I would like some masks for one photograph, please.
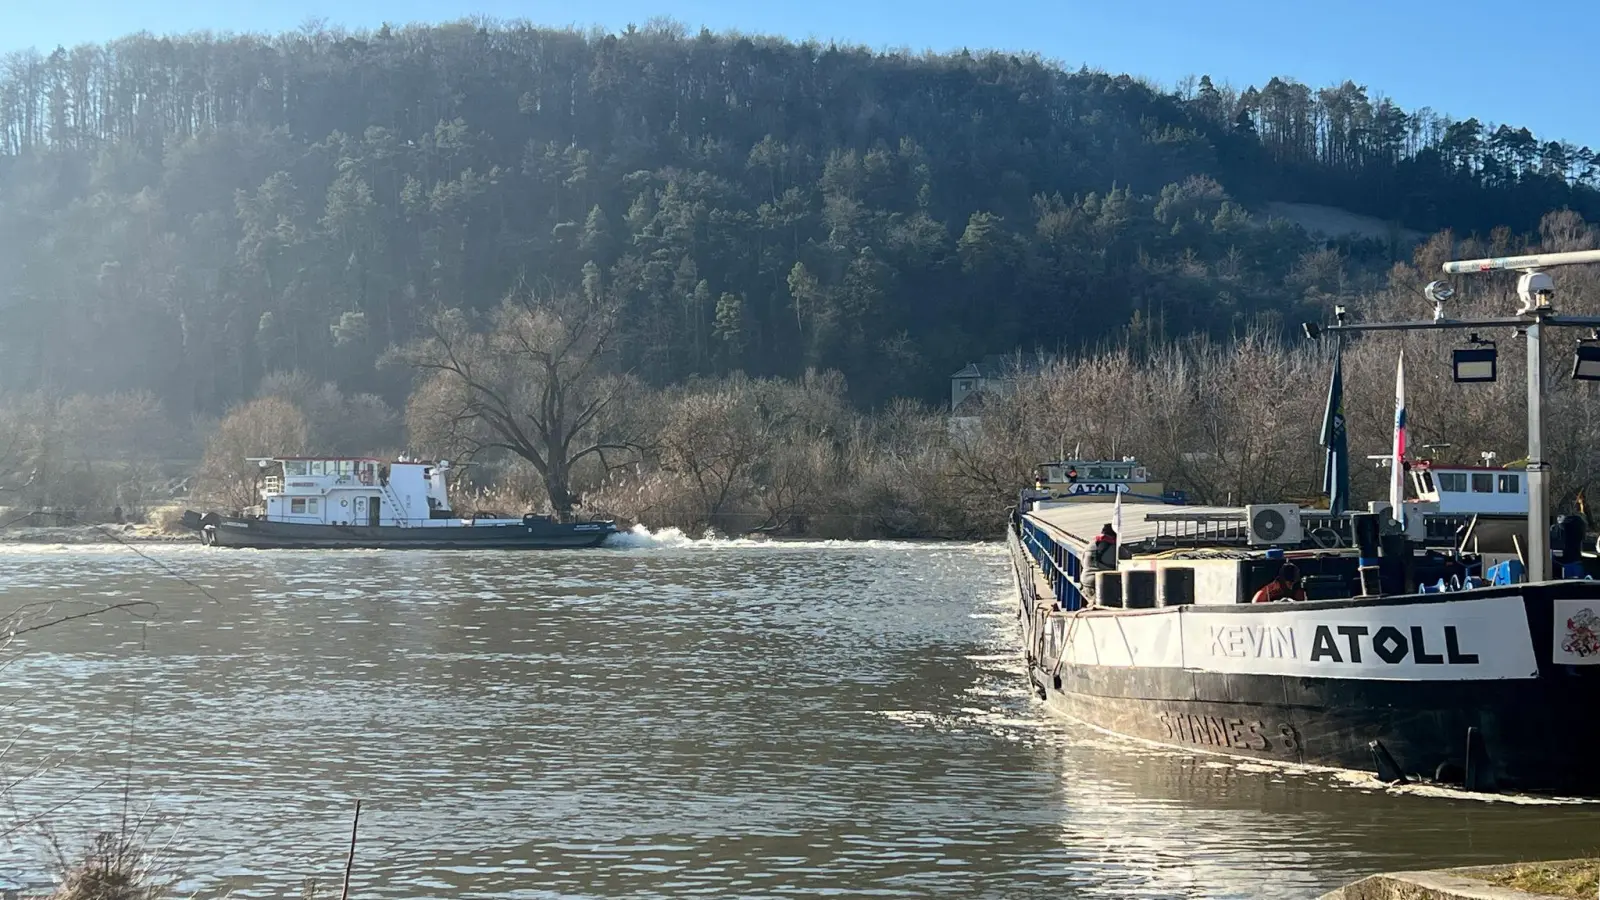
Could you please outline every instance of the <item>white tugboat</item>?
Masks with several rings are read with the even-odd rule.
[[[595,547],[617,530],[613,521],[565,523],[543,515],[525,515],[519,518],[463,518],[452,512],[445,483],[450,463],[401,459],[393,462],[363,457],[271,457],[251,460],[262,468],[261,504],[236,517],[186,511],[183,524],[197,531],[207,545],[267,549],[397,548],[434,549],[536,549]]]

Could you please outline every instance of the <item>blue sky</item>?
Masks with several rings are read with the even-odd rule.
[[[952,0],[816,0],[743,3],[718,0],[363,0],[0,0],[0,50],[102,41],[132,32],[282,31],[316,18],[351,28],[479,15],[528,19],[540,24],[619,27],[666,15],[690,26],[841,40],[879,48],[952,49],[961,47],[1030,50],[1074,66],[1082,64],[1150,77],[1170,86],[1185,75],[1207,74],[1240,87],[1284,74],[1318,87],[1349,78],[1412,109],[1426,105],[1451,116],[1527,126],[1543,139],[1564,139],[1600,148],[1600,69],[1593,49],[1600,45],[1600,19],[1591,0],[1545,0],[1524,17],[1504,2],[1480,0],[1299,0],[1144,0],[1005,0],[988,3]]]

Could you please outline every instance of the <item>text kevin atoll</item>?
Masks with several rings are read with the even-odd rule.
[[[1135,616],[1086,616],[1056,624],[1049,643],[1067,662],[1115,666],[1164,667],[1229,674],[1284,675],[1349,679],[1466,680],[1524,679],[1538,677],[1534,643],[1520,597],[1509,596],[1438,604],[1323,610],[1283,604],[1280,610],[1219,611],[1187,606]]]
[[[1479,654],[1463,651],[1457,625],[1445,625],[1429,639],[1430,628],[1420,625],[1402,626],[1328,625],[1316,625],[1307,658],[1310,662],[1359,663],[1374,658],[1387,665],[1398,665],[1409,659],[1417,664],[1479,665]],[[1211,626],[1211,655],[1224,657],[1298,659],[1299,655],[1295,627],[1245,626]],[[1435,647],[1443,646],[1443,653],[1429,652],[1429,642]]]

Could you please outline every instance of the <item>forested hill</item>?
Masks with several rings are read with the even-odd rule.
[[[986,352],[1081,346],[1113,335],[1224,331],[1270,310],[1288,319],[1331,294],[1349,293],[1408,249],[1381,241],[1324,247],[1293,225],[1258,214],[1267,200],[1331,204],[1415,229],[1532,230],[1543,212],[1566,205],[1595,219],[1600,164],[1590,150],[1536,140],[1526,130],[1405,112],[1351,84],[1320,91],[1283,79],[1236,94],[1200,84],[1168,94],[1129,78],[1064,70],[1029,56],[1006,54],[907,55],[743,36],[687,35],[671,26],[597,34],[461,23],[354,34],[309,29],[276,37],[147,37],[4,59],[0,98],[0,390],[152,390],[174,416],[210,415],[254,394],[263,375],[285,369],[402,400],[407,373],[376,365],[386,348],[411,339],[425,312],[441,306],[485,310],[515,288],[608,294],[626,303],[625,364],[655,384],[702,374],[798,375],[808,367],[839,369],[862,404],[897,395],[939,396],[948,373]]]

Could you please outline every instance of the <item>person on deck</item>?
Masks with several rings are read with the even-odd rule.
[[[1103,527],[1100,534],[1096,536],[1091,547],[1090,558],[1090,567],[1096,569],[1115,569],[1117,565],[1117,536],[1111,524],[1107,523]]]
[[[1258,603],[1286,600],[1303,601],[1307,599],[1304,589],[1301,587],[1299,569],[1291,562],[1285,562],[1281,567],[1276,578],[1260,589],[1253,598],[1253,602]]]
[[[1067,481],[1071,484],[1077,483],[1079,476],[1075,466],[1069,466],[1066,475]]]

